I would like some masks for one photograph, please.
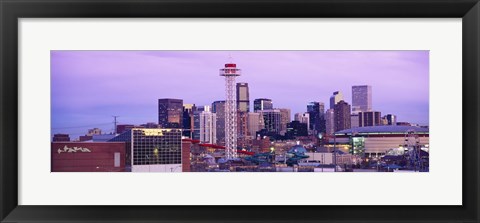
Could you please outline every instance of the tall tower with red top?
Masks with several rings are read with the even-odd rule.
[[[233,159],[237,157],[237,113],[236,90],[236,85],[235,78],[241,75],[241,70],[236,67],[236,64],[232,63],[227,63],[224,68],[220,69],[220,76],[225,76],[225,92],[226,96],[225,109],[225,159]]]

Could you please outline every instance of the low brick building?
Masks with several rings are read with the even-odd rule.
[[[54,172],[122,172],[126,171],[126,144],[122,142],[51,142],[51,171]]]

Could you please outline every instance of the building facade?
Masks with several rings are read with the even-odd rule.
[[[180,129],[149,129],[133,128],[131,132],[132,172],[182,172],[182,139],[181,141],[182,134]]]
[[[286,108],[279,108],[281,114],[280,127],[280,133],[281,135],[285,135],[287,131],[287,124],[291,122],[291,110]]]
[[[240,111],[238,111],[237,114],[237,138],[238,136],[237,144],[241,147],[245,145],[246,143],[246,141],[245,141],[249,135],[248,126],[248,112]]]
[[[120,134],[126,131],[130,130],[136,126],[132,124],[118,124],[116,127],[116,133],[119,134]]]
[[[307,129],[309,129],[310,123],[309,113],[296,113],[294,117],[295,122],[296,121],[300,121],[298,122],[303,123],[307,124]]]
[[[360,127],[359,114],[357,113],[353,114],[351,114],[351,128],[353,128]]]
[[[320,102],[311,102],[307,104],[307,111],[309,114],[310,121],[309,125],[310,124],[309,128],[316,133],[325,132],[325,119],[324,114],[325,110],[324,103]]]
[[[326,127],[326,135],[333,135],[333,134],[335,131],[335,124],[334,113],[334,109],[327,109],[326,113],[325,111]]]
[[[216,114],[211,112],[210,106],[203,106],[195,111],[193,121],[194,119],[194,124],[193,139],[199,140],[203,143],[207,143],[216,144],[216,131],[217,127],[216,123],[217,119],[216,118]]]
[[[98,143],[88,142],[51,142],[51,171],[54,172],[122,172],[126,171],[127,156],[126,155],[126,146],[124,142],[102,142]]]
[[[69,142],[70,140],[69,134],[54,134],[53,138],[52,139],[53,142]]]
[[[352,112],[355,114],[359,112],[364,112],[373,110],[372,109],[372,87],[368,85],[361,85],[357,86],[352,86]]]
[[[163,99],[159,99],[158,102],[158,124],[159,124],[161,128],[183,128],[183,100],[179,99],[174,99],[167,98]]]
[[[237,83],[236,86],[237,106],[237,110],[243,112],[249,112],[249,102],[250,104],[249,97],[249,90],[248,83]]]
[[[89,129],[86,135],[89,136],[98,135],[102,134],[102,133],[101,129],[97,128],[92,128],[94,129]]]
[[[388,114],[385,116],[384,117],[385,121],[386,119],[386,125],[396,125],[397,123],[397,117],[396,115]]]
[[[351,107],[349,104],[342,100],[335,105],[334,112],[335,131],[338,131],[351,128],[351,115],[350,111]]]
[[[273,103],[271,99],[261,98],[254,100],[254,110],[255,112],[265,110],[269,110],[273,109]]]
[[[269,133],[280,134],[281,126],[281,114],[280,110],[276,109],[272,109],[270,110],[265,110],[261,111],[264,121],[264,129]]]
[[[370,111],[366,112],[359,112],[358,115],[358,127],[373,126],[375,126],[382,125],[381,118],[381,113],[376,111]]]
[[[255,137],[256,139],[256,132],[259,131],[264,128],[264,121],[262,113],[250,112],[248,114],[248,122],[247,126],[249,134],[250,137],[254,139]]]
[[[217,144],[222,145],[226,144],[225,143],[225,101],[216,101],[212,103],[212,110],[216,115],[216,138]]]
[[[191,172],[191,160],[190,162],[191,154],[190,150],[191,152],[192,143],[189,141],[182,141],[182,153],[181,157],[182,167],[182,172]]]
[[[336,91],[332,93],[334,94],[330,97],[330,109],[334,109],[335,103],[336,105],[339,101],[344,100],[343,95],[340,91]]]
[[[306,123],[301,123],[298,121],[293,121],[287,124],[287,129],[286,136],[290,138],[302,136],[308,136],[308,127]]]
[[[182,135],[186,137],[192,138],[193,130],[194,126],[193,119],[193,114],[196,110],[196,108],[195,104],[183,104],[183,111],[182,116],[183,130]]]
[[[429,129],[427,128],[412,126],[395,126],[377,126],[361,127],[353,129],[347,129],[335,133],[336,137],[335,142],[336,140],[337,145],[341,144],[351,146],[353,145],[352,151],[358,151],[357,153],[363,156],[368,157],[384,155],[388,150],[401,147],[408,148],[408,144],[416,144],[421,147],[429,147]],[[333,144],[333,138],[329,142]],[[409,132],[413,132],[413,134],[406,134]]]

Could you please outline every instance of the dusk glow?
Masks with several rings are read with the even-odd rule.
[[[52,135],[56,133],[67,133],[73,138],[86,134],[87,130],[96,127],[107,133],[113,130],[113,115],[117,115],[120,124],[141,124],[149,122],[158,122],[157,99],[162,98],[182,98],[184,103],[192,103],[198,106],[208,105],[217,100],[224,100],[224,78],[220,77],[218,71],[231,58],[242,71],[242,76],[237,77],[237,82],[247,82],[250,89],[250,107],[253,108],[253,100],[257,98],[271,98],[275,108],[290,108],[292,117],[296,113],[306,112],[307,103],[311,101],[323,102],[328,109],[330,95],[335,91],[341,91],[346,102],[351,104],[352,85],[372,85],[373,111],[380,111],[382,115],[396,114],[399,122],[407,122],[425,125],[429,124],[429,51],[424,51],[51,51],[51,59]]]

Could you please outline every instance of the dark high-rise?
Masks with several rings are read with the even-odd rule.
[[[370,126],[377,126],[382,124],[381,121],[381,113],[376,111],[368,111],[366,112],[360,112],[358,113],[359,119],[359,127]]]
[[[249,90],[248,83],[237,83],[236,86],[236,90],[237,110],[241,112],[249,112]]]
[[[192,137],[193,125],[193,115],[196,110],[196,108],[195,104],[184,104],[183,107],[183,115],[182,119],[183,125],[183,130],[182,135],[186,137]]]
[[[339,102],[334,106],[334,113],[335,131],[338,131],[351,128],[351,111],[350,113],[351,106],[343,100]]]
[[[315,131],[316,133],[325,132],[326,129],[325,124],[325,120],[324,111],[325,113],[324,103],[320,102],[311,102],[307,104],[307,111],[309,114],[310,129]]]
[[[161,128],[183,128],[183,100],[181,99],[171,99],[165,98],[167,99],[159,99],[158,102],[158,117],[159,121],[158,123]]]
[[[261,98],[254,100],[254,110],[255,112],[265,110],[269,110],[273,109],[273,103],[271,99]]]
[[[397,119],[396,115],[388,114],[385,117],[385,118],[387,121],[387,125],[396,125],[397,123]]]
[[[301,136],[307,136],[308,134],[308,128],[307,123],[301,123],[298,121],[293,121],[287,124],[287,131],[286,135],[289,139],[290,138]]]
[[[212,103],[212,110],[216,115],[216,140],[217,144],[224,145],[225,143],[225,105],[226,105],[225,101],[216,101]]]

